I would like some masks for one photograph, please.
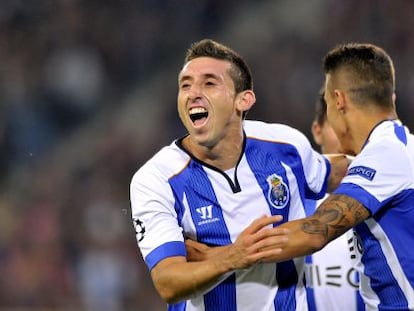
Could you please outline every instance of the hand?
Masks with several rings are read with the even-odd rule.
[[[277,227],[273,228],[266,228],[270,225],[282,221],[282,216],[262,216],[251,223],[240,235],[234,243],[226,246],[210,247],[202,243],[194,241],[189,239],[185,241],[187,252],[187,261],[202,261],[216,258],[220,262],[229,266],[233,269],[244,269],[249,267],[260,261],[270,261],[272,257],[280,253],[281,248],[286,244],[288,229],[281,229]]]
[[[270,228],[267,226],[282,221],[282,216],[278,215],[276,216],[263,216],[253,221],[240,235],[231,247],[230,253],[234,252],[237,259],[235,264],[238,269],[244,269],[249,267],[258,262],[269,262],[281,252],[283,247],[285,246],[288,240],[287,236],[290,230],[277,227]]]

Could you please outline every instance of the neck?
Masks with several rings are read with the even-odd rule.
[[[356,115],[352,117],[352,121],[349,122],[350,134],[353,139],[352,151],[356,154],[360,153],[368,138],[371,133],[376,126],[383,121],[387,120],[391,120],[396,118],[396,114],[393,110],[392,112],[386,112],[367,114],[369,113],[363,113]]]
[[[182,142],[185,149],[189,151],[194,156],[201,161],[206,163],[223,171],[233,168],[236,166],[240,158],[243,148],[243,141],[244,137],[242,132],[238,137],[233,137],[231,140],[229,139],[219,141],[218,143],[211,147],[205,146],[194,141],[191,136],[187,136]]]

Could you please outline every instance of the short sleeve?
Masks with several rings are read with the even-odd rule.
[[[174,207],[174,198],[167,178],[162,176],[157,170],[149,167],[145,167],[136,173],[132,179],[130,186],[130,193],[132,217],[136,231],[136,236],[139,248],[145,261],[150,269],[161,260],[167,257],[176,256],[186,256],[182,228],[178,225],[177,216]]]

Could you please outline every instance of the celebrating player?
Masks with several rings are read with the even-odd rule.
[[[414,239],[414,138],[396,117],[395,104],[395,76],[392,60],[382,48],[371,44],[350,43],[336,47],[328,53],[324,59],[325,83],[325,98],[327,105],[327,117],[341,144],[342,150],[356,155],[339,187],[321,204],[313,215],[307,218],[286,223],[281,226],[289,230],[288,239],[284,236],[279,241],[276,237],[268,238],[266,245],[273,243],[273,247],[283,250],[277,255],[269,255],[267,260],[271,262],[308,254],[320,249],[329,242],[353,227],[355,232],[354,248],[358,261],[357,267],[360,273],[360,292],[368,310],[414,310],[414,249],[409,245]]]
[[[323,198],[327,188],[335,188],[345,173],[348,161],[343,155],[337,155],[329,160],[312,149],[310,143],[302,133],[285,125],[243,120],[245,115],[255,102],[251,73],[245,61],[233,50],[212,40],[203,40],[193,44],[186,54],[184,65],[178,77],[178,113],[189,134],[162,149],[136,172],[131,182],[131,198],[132,216],[136,225],[138,245],[151,273],[152,280],[161,297],[169,303],[168,310],[202,310],[206,311],[235,310],[306,310],[307,304],[303,281],[304,263],[303,258],[277,263],[262,263],[262,239],[270,234],[287,234],[286,230],[270,230],[277,222],[297,219],[305,216],[304,202],[306,198],[313,199]],[[227,246],[214,249],[203,261],[194,261],[203,246]],[[275,256],[280,250],[274,248],[266,252]],[[185,242],[186,238],[194,240],[193,248],[189,239],[186,252]]]

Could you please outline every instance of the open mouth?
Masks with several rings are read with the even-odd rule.
[[[195,108],[190,109],[189,114],[190,118],[192,121],[194,125],[200,125],[205,122],[208,116],[208,112],[205,108],[199,107]]]

